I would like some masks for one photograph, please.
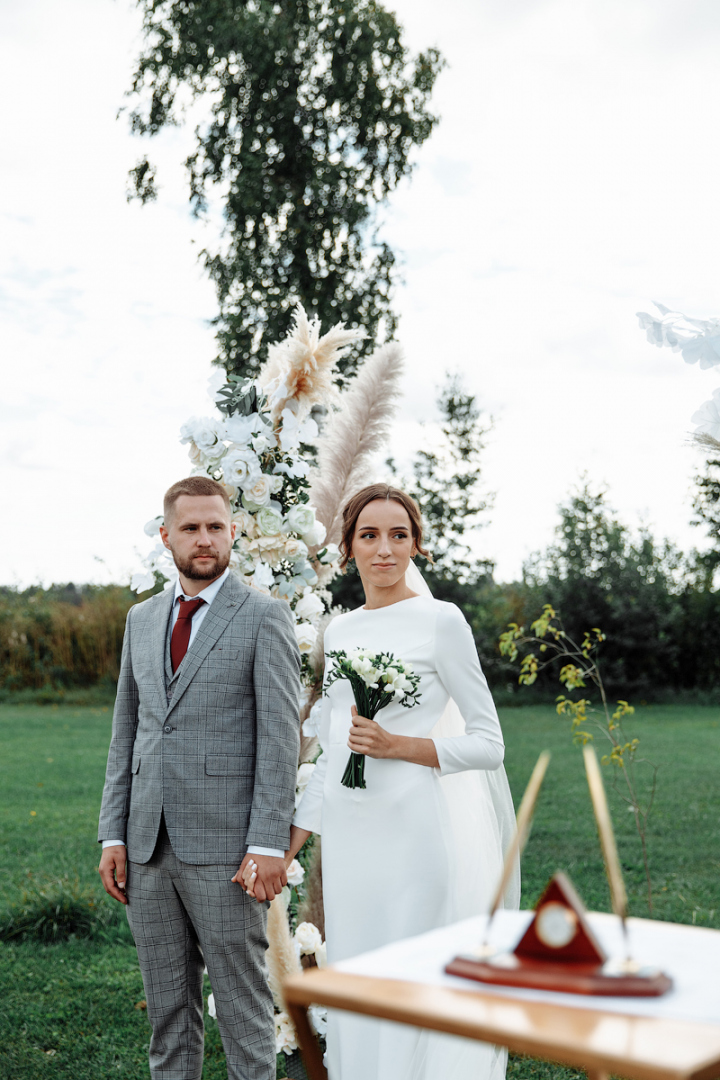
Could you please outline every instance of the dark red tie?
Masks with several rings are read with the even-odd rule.
[[[201,597],[188,601],[181,596],[179,600],[180,605],[178,617],[173,629],[171,639],[171,661],[173,673],[176,671],[186,654],[190,639],[192,618],[198,608],[206,602]]]

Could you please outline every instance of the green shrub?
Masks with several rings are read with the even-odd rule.
[[[59,878],[40,885],[34,884],[23,891],[19,899],[0,911],[0,941],[22,940],[52,943],[67,940],[72,937],[82,938],[105,937],[109,929],[118,926],[120,919],[120,904],[117,911],[91,888],[65,878]]]

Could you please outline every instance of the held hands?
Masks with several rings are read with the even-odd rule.
[[[287,883],[287,863],[285,859],[257,854],[247,853],[239,869],[231,880],[239,885],[251,896],[261,902],[274,899]]]
[[[391,758],[396,756],[396,747],[397,739],[388,732],[375,721],[359,715],[356,706],[352,705],[352,722],[348,745],[353,752],[373,758]]]
[[[100,863],[98,869],[105,891],[112,897],[123,904],[129,903],[125,894],[127,850],[124,845],[105,847],[102,852]]]

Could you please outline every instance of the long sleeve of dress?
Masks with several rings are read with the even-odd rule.
[[[466,735],[448,738],[434,738],[441,775],[472,769],[496,770],[502,764],[504,755],[504,742],[495,706],[480,664],[470,628],[459,609],[451,604],[444,604],[438,615],[436,630],[436,669],[445,688],[457,705],[465,723]]]
[[[293,818],[292,824],[300,828],[320,835],[322,826],[322,809],[325,778],[327,767],[327,753],[322,751],[317,761],[312,775]],[[321,701],[322,706],[320,722],[318,728],[318,737],[321,749],[325,751],[329,734],[330,708],[327,698],[323,697]]]

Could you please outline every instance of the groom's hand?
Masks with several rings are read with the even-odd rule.
[[[254,863],[253,895],[258,901],[273,900],[287,883],[287,873],[285,861],[283,858],[247,853],[238,871],[232,880],[245,888],[245,884],[243,880],[250,863]]]
[[[98,869],[105,891],[116,900],[124,904],[128,903],[125,893],[127,850],[124,845],[105,847],[102,852],[100,863]]]

